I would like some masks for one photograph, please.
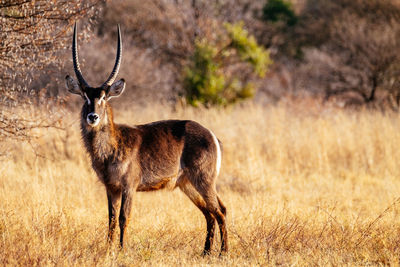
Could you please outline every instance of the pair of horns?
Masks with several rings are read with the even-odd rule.
[[[72,48],[72,53],[74,69],[77,78],[80,85],[84,88],[88,88],[90,87],[86,81],[85,80],[80,69],[80,66],[78,58],[77,45],[77,25],[75,21],[74,30]],[[113,69],[110,75],[107,80],[103,83],[101,87],[111,86],[116,78],[117,77],[121,62],[122,56],[122,45],[120,27],[118,24],[118,37],[117,52],[115,64]]]

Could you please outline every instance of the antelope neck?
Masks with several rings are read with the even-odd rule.
[[[81,124],[81,128],[82,136],[87,150],[91,156],[92,160],[104,160],[114,155],[118,147],[118,143],[117,138],[118,136],[117,131],[118,131],[113,119],[112,111],[109,106],[106,110],[107,122],[106,124],[102,121],[105,118],[101,118],[101,121],[97,127],[92,127],[87,124],[86,120],[83,115],[83,111],[82,109]]]

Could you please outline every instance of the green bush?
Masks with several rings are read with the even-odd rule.
[[[243,28],[243,23],[230,24],[225,22],[223,32],[214,40],[200,39],[196,41],[195,50],[191,59],[191,63],[185,70],[184,86],[186,98],[189,104],[196,106],[202,105],[206,106],[217,105],[225,106],[247,98],[252,98],[255,92],[255,87],[252,81],[255,77],[263,77],[272,61],[269,56],[269,52],[262,47],[258,45],[254,37],[249,35],[247,31]],[[220,40],[227,40],[221,44]],[[237,67],[232,70],[233,66]]]
[[[263,17],[265,21],[268,21],[275,22],[281,21],[285,22],[288,26],[292,26],[296,24],[298,19],[297,18],[296,14],[294,13],[293,8],[291,2],[290,2],[283,0],[268,0],[263,9]]]

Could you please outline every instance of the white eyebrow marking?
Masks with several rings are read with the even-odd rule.
[[[86,98],[89,105],[91,104],[90,100],[87,95],[86,92],[84,94]]]
[[[103,94],[99,100],[98,103],[98,105],[102,105],[101,104],[105,97],[105,94]]]

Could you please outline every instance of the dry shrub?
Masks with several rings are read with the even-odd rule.
[[[57,96],[60,81],[56,73],[63,64],[63,60],[57,52],[67,46],[66,40],[68,30],[75,20],[83,16],[94,16],[94,6],[100,1],[16,1],[1,1],[0,6],[1,23],[0,32],[0,51],[1,55],[0,62],[0,141],[6,139],[31,140],[31,129],[54,126],[55,120],[49,113],[39,118],[37,113],[30,113],[33,105],[37,105],[43,102],[48,105],[50,100],[42,97],[47,96]],[[57,105],[61,101],[55,100],[52,104]]]

